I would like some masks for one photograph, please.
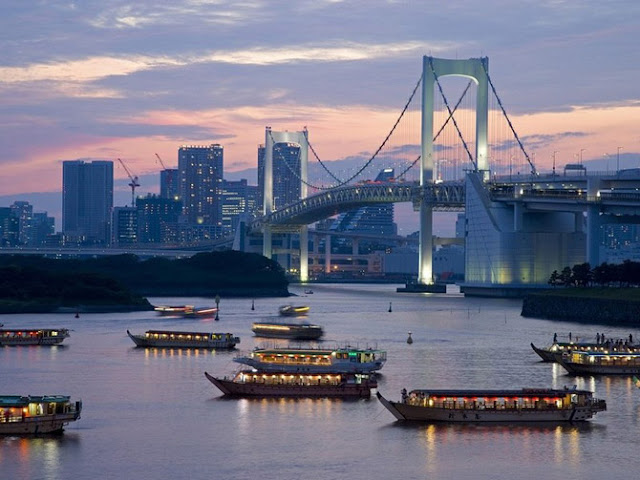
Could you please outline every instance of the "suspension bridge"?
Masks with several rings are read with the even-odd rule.
[[[555,166],[552,175],[540,174],[513,124],[489,74],[488,57],[454,60],[424,56],[421,74],[399,116],[377,149],[351,172],[334,172],[327,161],[323,161],[310,141],[306,127],[298,132],[278,132],[266,127],[262,215],[250,222],[249,231],[263,233],[263,255],[272,257],[272,234],[295,233],[300,235],[300,281],[308,281],[308,224],[363,206],[388,203],[411,202],[419,215],[419,248],[418,285],[432,285],[433,211],[465,211],[465,279],[467,288],[499,289],[503,286],[545,286],[551,271],[588,260],[593,265],[599,264],[598,252],[599,228],[604,223],[635,222],[640,214],[640,196],[631,194],[640,184],[640,174],[620,178],[620,171],[613,175],[556,175]],[[300,145],[299,158],[291,164],[282,158],[278,159],[300,183],[300,198],[285,205],[276,205],[273,193],[274,146],[285,141]],[[374,183],[363,181],[372,170],[384,167],[399,172],[391,182]],[[450,102],[450,89],[440,81],[444,77],[462,79],[457,88],[456,102]],[[309,150],[318,164],[323,180],[309,181]]]

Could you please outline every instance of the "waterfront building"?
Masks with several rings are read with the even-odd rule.
[[[137,209],[134,207],[116,207],[113,209],[112,232],[112,244],[115,246],[123,246],[138,244],[138,220]]]
[[[136,203],[138,224],[138,243],[166,243],[170,241],[167,237],[167,229],[169,224],[176,224],[180,218],[182,207],[182,202],[176,199],[148,194],[146,197],[140,197],[136,199]]]
[[[180,195],[180,178],[178,169],[165,169],[160,172],[160,197],[165,198],[174,199],[178,199]]]
[[[189,224],[222,227],[222,204],[221,200],[223,172],[223,147],[217,143],[209,145],[184,145],[179,148],[178,168],[180,179],[180,198],[183,203],[183,212]]]
[[[63,161],[62,231],[68,241],[73,243],[102,244],[108,244],[111,232],[111,212],[113,205],[113,161],[101,161],[85,162],[81,160]]]

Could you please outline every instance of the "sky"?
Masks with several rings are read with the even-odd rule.
[[[44,0],[4,0],[0,5],[0,207],[22,198],[59,219],[61,204],[62,160],[124,160],[131,172],[140,177],[140,194],[159,192],[157,152],[167,167],[176,167],[179,145],[221,143],[224,147],[225,178],[256,180],[257,146],[265,141],[265,129],[298,131],[306,126],[314,147],[327,163],[368,159],[388,133],[421,73],[423,55],[445,58],[489,57],[491,78],[516,130],[540,171],[551,170],[554,153],[558,167],[582,157],[585,165],[598,170],[640,167],[640,27],[640,3],[636,0],[461,0],[440,1],[324,0],[269,1],[253,0],[108,0],[54,1]],[[116,165],[117,205],[130,199],[125,170]],[[407,234],[417,229],[416,219],[401,212],[400,233]]]

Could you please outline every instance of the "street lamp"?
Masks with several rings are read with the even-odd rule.
[[[620,151],[622,148],[623,147],[619,146],[617,148],[617,172],[619,172],[619,165]]]

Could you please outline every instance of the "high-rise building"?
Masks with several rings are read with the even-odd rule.
[[[133,207],[113,207],[112,234],[112,238],[111,243],[116,246],[125,246],[139,243],[137,235],[138,229],[138,222],[137,209]]]
[[[256,198],[258,186],[248,185],[246,178],[239,181],[231,181],[223,180],[223,185],[222,220],[223,232],[226,234],[234,233],[237,227],[240,218],[244,215],[252,216],[256,214]]]
[[[16,218],[18,222],[18,243],[22,245],[31,245],[32,233],[33,206],[27,201],[15,201],[10,207],[13,214]]]
[[[273,209],[276,210],[286,205],[300,200],[301,192],[301,176],[300,145],[293,143],[276,143],[273,147]],[[258,209],[262,210],[263,205],[264,185],[264,169],[265,149],[265,145],[259,145],[258,150]]]
[[[196,225],[206,225],[221,227],[222,223],[222,204],[221,200],[223,172],[223,147],[217,143],[206,146],[181,146],[179,150],[178,166],[180,178],[180,199],[183,203],[183,212],[189,224]]]
[[[34,212],[33,215],[31,231],[31,245],[38,246],[46,244],[49,236],[54,235],[55,231],[55,218],[48,216],[47,212]]]
[[[179,189],[180,191],[179,173],[179,169],[165,169],[160,172],[160,197],[165,198],[176,199],[180,196]]]
[[[18,225],[18,220],[10,207],[0,207],[0,246],[16,246],[18,243],[18,234],[19,230]]]
[[[182,205],[181,201],[171,198],[160,197],[153,195],[148,195],[145,197],[140,197],[136,199],[137,214],[138,222],[138,239],[139,243],[167,243],[169,240],[166,233],[168,226],[177,224],[182,209]]]
[[[100,161],[86,162],[77,159],[76,161],[63,161],[63,194],[62,231],[69,242],[107,244],[110,238],[111,230],[111,211],[113,207],[113,161]]]

